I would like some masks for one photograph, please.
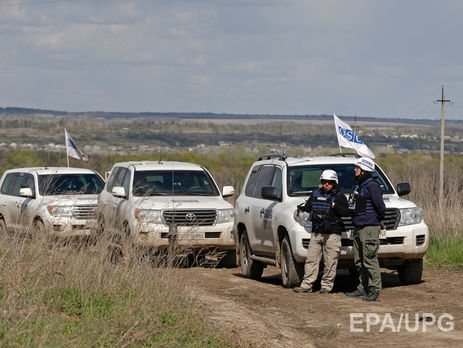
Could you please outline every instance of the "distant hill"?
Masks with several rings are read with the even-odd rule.
[[[27,116],[42,115],[46,114],[65,118],[76,116],[84,116],[92,118],[103,118],[107,119],[126,118],[137,118],[188,119],[254,119],[277,120],[285,119],[302,120],[332,120],[332,115],[325,114],[315,115],[300,115],[262,114],[238,114],[216,113],[175,112],[112,112],[96,111],[76,112],[16,107],[0,107],[0,116]],[[393,118],[381,117],[358,117],[347,115],[337,115],[348,122],[356,120],[360,122],[382,122],[408,124],[427,124],[432,125],[441,121],[437,119],[432,120],[426,119]],[[462,123],[463,121],[457,120],[447,120],[446,122]]]

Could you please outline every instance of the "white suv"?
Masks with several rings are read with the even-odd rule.
[[[235,232],[236,248],[239,253],[242,275],[256,279],[262,275],[263,269],[267,265],[281,266],[282,281],[285,287],[298,286],[302,279],[312,227],[307,215],[302,213],[302,218],[298,218],[296,213],[297,205],[305,201],[313,190],[319,185],[320,174],[327,168],[337,171],[340,186],[346,195],[352,191],[354,179],[354,169],[356,158],[340,156],[289,158],[277,155],[260,157],[252,166],[247,176],[241,193],[236,202],[235,209]],[[384,220],[387,228],[385,235],[380,236],[379,262],[382,267],[398,270],[400,280],[404,283],[415,283],[421,280],[423,264],[423,257],[428,247],[428,228],[422,218],[422,210],[412,202],[398,197],[410,193],[409,183],[399,183],[396,191],[378,165],[375,171],[381,187],[386,207],[386,216]],[[353,225],[350,217],[343,218],[346,229],[342,234],[342,244],[339,267],[353,269],[353,240],[352,235]]]
[[[214,180],[208,171],[200,165],[180,162],[146,161],[142,162],[132,162],[116,163],[111,170],[105,188],[99,196],[98,223],[101,229],[112,228],[127,235],[136,246],[159,248],[168,247],[173,240],[177,246],[194,249],[212,248],[227,251],[228,264],[235,265],[235,249],[233,235],[234,211],[232,205],[222,198],[234,195],[234,189],[230,186],[224,186],[221,195]]]
[[[97,196],[104,186],[104,181],[98,173],[88,169],[61,167],[50,167],[48,168],[19,168],[5,171],[0,181],[0,229],[11,232],[17,232],[31,229],[35,233],[46,233],[50,236],[60,237],[81,236],[90,236],[96,225]]]

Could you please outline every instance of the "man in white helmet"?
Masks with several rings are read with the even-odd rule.
[[[321,283],[320,293],[330,293],[333,288],[341,245],[341,234],[345,229],[341,217],[348,214],[348,203],[346,198],[338,186],[338,177],[336,172],[332,170],[324,170],[320,177],[321,185],[314,191],[306,202],[298,206],[298,210],[310,213],[312,224],[312,232],[305,265],[305,274],[300,286],[292,289],[296,292],[313,292],[313,285],[318,276],[319,266],[322,256],[324,263],[324,271]]]
[[[382,221],[385,215],[385,205],[382,196],[382,191],[374,173],[375,167],[375,163],[369,158],[363,157],[358,159],[354,170],[357,184],[349,199],[349,207],[352,211],[352,219],[354,226],[354,260],[359,276],[359,284],[355,291],[346,293],[347,296],[361,298],[366,301],[377,301],[381,287],[381,276],[379,264],[377,256],[379,248],[379,237],[380,229],[385,227]]]

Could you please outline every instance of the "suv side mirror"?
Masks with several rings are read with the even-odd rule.
[[[28,188],[20,188],[19,195],[22,197],[33,197],[32,189],[27,187]]]
[[[112,190],[112,194],[117,197],[123,198],[127,198],[127,196],[124,187],[118,186],[114,186]]]
[[[408,194],[411,192],[411,188],[409,183],[408,182],[404,182],[402,183],[398,183],[397,186],[397,192],[399,196],[403,196]]]
[[[262,187],[262,189],[261,194],[264,199],[277,200],[281,200],[281,197],[278,196],[276,187],[272,186],[267,186],[269,187]]]
[[[222,196],[225,197],[229,197],[234,195],[235,191],[234,192],[234,187],[232,186],[225,186],[224,185],[223,190]]]

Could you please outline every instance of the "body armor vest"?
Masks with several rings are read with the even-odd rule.
[[[320,192],[320,190],[315,190],[313,193],[312,207],[311,216],[312,226],[312,230],[316,232],[329,231],[331,226],[343,221],[339,217],[335,217],[330,219],[329,212],[333,204],[339,195],[343,192],[340,190],[336,192],[324,193]]]
[[[365,188],[367,184],[376,179],[372,178],[368,178],[359,185],[357,185],[355,189],[353,194],[352,199],[349,199],[349,203],[353,202],[355,206],[355,215],[363,215],[371,213],[376,213],[371,199],[365,197]]]

